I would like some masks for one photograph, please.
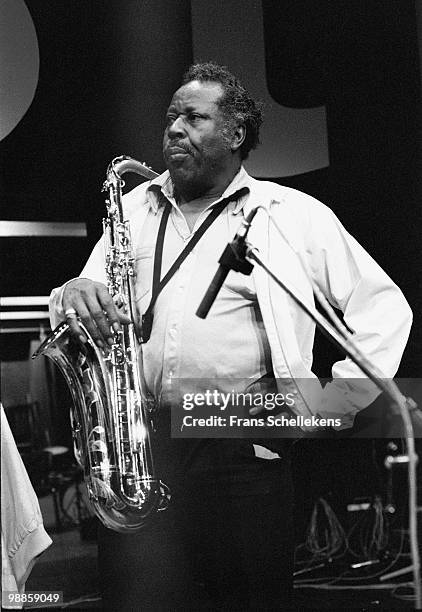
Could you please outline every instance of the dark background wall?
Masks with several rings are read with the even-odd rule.
[[[100,190],[107,164],[115,156],[124,153],[145,161],[162,172],[161,141],[165,109],[194,53],[190,0],[25,0],[37,32],[40,55],[39,80],[33,103],[17,127],[0,143],[2,220],[87,222],[88,239],[38,238],[1,238],[3,295],[47,295],[51,288],[78,274],[100,232],[104,206]],[[264,46],[264,75],[267,90],[277,105],[294,109],[325,107],[329,165],[305,172],[283,174],[270,178],[309,193],[331,206],[346,227],[375,258],[403,290],[415,313],[415,325],[398,375],[419,378],[422,360],[421,289],[421,96],[416,13],[414,0],[262,0],[247,0],[253,10],[262,11]],[[247,87],[254,88],[258,61],[246,61],[256,49],[236,48],[233,65],[239,66]],[[27,359],[29,336],[5,336],[1,353],[3,360]],[[219,23],[220,8],[241,27],[249,15],[236,9],[238,2],[208,2],[223,33],[226,23]],[[327,451],[320,478],[308,477],[315,458],[312,447],[303,468],[304,488],[323,481],[333,465],[334,454]],[[336,352],[319,337],[316,349],[316,372],[326,376]],[[215,47],[215,57],[220,57],[222,37],[211,37],[211,26],[195,33],[196,39]],[[363,454],[361,447],[354,456],[355,474],[364,473],[372,448]],[[339,481],[351,467],[348,455],[342,465],[340,452],[336,452]],[[201,59],[215,59],[212,53]],[[282,150],[286,142],[276,142]]]
[[[403,376],[420,376],[422,359],[421,312],[422,286],[418,273],[422,263],[420,237],[422,225],[421,154],[421,96],[415,6],[414,2],[368,2],[292,1],[263,0],[266,41],[267,78],[270,91],[276,100],[288,106],[314,106],[324,103],[327,111],[327,125],[330,164],[328,168],[310,174],[287,178],[281,182],[311,193],[333,208],[346,227],[374,257],[402,289],[414,311],[415,321],[410,341],[399,372]],[[319,357],[332,352],[324,345]]]
[[[0,243],[2,262],[2,296],[47,295],[51,288],[78,274],[100,232],[105,208],[100,190],[108,162],[115,156],[124,153],[148,162],[155,170],[162,172],[161,141],[165,109],[184,71],[196,56],[194,40],[211,51],[200,59],[213,59],[225,54],[228,68],[236,66],[251,91],[261,77],[273,101],[280,108],[301,109],[324,108],[329,162],[324,168],[315,163],[313,171],[291,171],[269,178],[312,194],[333,208],[345,226],[374,257],[402,289],[415,312],[415,324],[398,374],[403,377],[419,377],[422,359],[421,222],[421,96],[416,13],[414,0],[244,0],[240,5],[247,5],[263,21],[263,56],[253,43],[229,47],[233,31],[220,17],[225,14],[241,33],[244,23],[251,27],[250,12],[239,9],[239,0],[191,0],[25,0],[37,32],[40,56],[40,75],[33,102],[17,127],[0,144],[2,220],[87,222],[88,238],[2,238]],[[355,448],[343,441],[335,446],[310,440],[297,451],[298,508],[306,522],[306,510],[320,494],[344,500],[373,492],[375,486],[374,445],[368,441]],[[23,379],[30,339],[27,334],[2,337],[1,358],[9,362],[4,371],[11,386],[25,398]],[[327,375],[336,353],[326,341],[317,337],[315,367],[318,374]],[[64,401],[55,412],[55,442],[69,443],[70,433],[65,420]],[[294,155],[293,147],[280,138],[274,144],[287,158]],[[201,21],[201,9],[214,13],[208,23]],[[256,74],[261,63],[265,74]],[[272,113],[266,112],[272,128]]]
[[[161,138],[165,108],[186,67],[193,59],[190,0],[146,0],[56,0],[52,2],[29,0],[25,1],[34,22],[40,50],[40,75],[33,103],[19,125],[0,143],[2,175],[2,220],[86,221],[88,229],[88,240],[48,238],[2,239],[3,295],[46,295],[53,287],[78,273],[100,231],[104,207],[100,189],[106,166],[114,156],[124,153],[146,161],[159,171],[163,170]],[[329,166],[311,172],[271,178],[312,194],[332,207],[346,226],[402,288],[416,315],[414,330],[400,370],[401,376],[418,376],[421,359],[422,336],[419,313],[422,307],[419,274],[421,265],[420,232],[420,167],[421,97],[416,14],[414,1],[385,1],[265,0],[252,4],[262,10],[264,28],[266,83],[273,100],[284,107],[299,108],[326,107]],[[317,366],[323,374],[333,353],[325,344],[317,345]],[[247,78],[253,78],[253,69],[247,68]],[[242,21],[242,13],[233,17]]]

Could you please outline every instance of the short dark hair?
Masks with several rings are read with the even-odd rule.
[[[262,123],[262,103],[253,100],[247,91],[240,82],[226,67],[210,62],[193,64],[183,76],[182,84],[184,85],[195,80],[202,82],[215,82],[221,84],[224,92],[219,102],[219,106],[230,123],[244,124],[246,128],[246,134],[245,139],[240,148],[241,158],[246,159],[250,151],[256,148],[259,143],[259,130]]]

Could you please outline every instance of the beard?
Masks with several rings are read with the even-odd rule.
[[[181,195],[185,198],[195,199],[208,192],[215,185],[217,177],[227,172],[231,165],[232,152],[231,148],[232,140],[229,130],[223,127],[218,134],[218,138],[211,142],[205,144],[201,149],[197,149],[188,143],[173,141],[167,145],[183,149],[187,154],[181,159],[172,159],[172,155],[166,155],[166,146],[164,150],[164,158],[177,194]]]

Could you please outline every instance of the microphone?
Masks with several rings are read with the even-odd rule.
[[[243,219],[240,227],[234,237],[233,241],[227,244],[219,260],[219,267],[210,284],[195,314],[200,318],[205,319],[221,288],[230,270],[240,272],[246,275],[250,275],[254,266],[245,259],[246,253],[246,238],[252,222],[259,208],[255,208]]]

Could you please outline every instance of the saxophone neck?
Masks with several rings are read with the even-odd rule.
[[[122,190],[125,184],[123,178],[124,173],[132,172],[151,180],[159,175],[143,162],[140,162],[128,156],[123,155],[113,159],[109,165],[106,172],[106,179],[101,190],[109,193],[109,198],[106,203],[109,215],[116,217],[123,222],[123,215],[121,199],[122,195]]]
[[[121,180],[122,175],[128,172],[132,172],[151,180],[159,175],[143,162],[140,162],[128,156],[120,156],[113,159],[109,165],[107,171],[107,181],[114,180]]]
[[[103,188],[108,194],[106,202],[108,217],[103,221],[106,251],[106,275],[108,289],[114,300],[124,305],[125,310],[135,325],[135,333],[139,338],[139,331],[136,325],[137,321],[137,312],[135,300],[135,289],[134,280],[136,272],[134,265],[134,260],[130,230],[129,221],[125,220],[122,202],[122,190],[124,186],[123,175],[128,172],[133,172],[146,178],[153,178],[159,175],[145,164],[126,156],[120,156],[112,160],[107,169],[106,178]]]

